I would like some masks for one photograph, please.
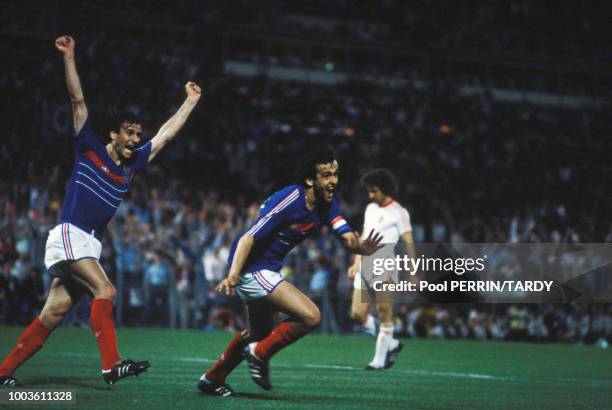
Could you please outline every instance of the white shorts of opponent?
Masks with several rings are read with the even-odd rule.
[[[236,291],[243,301],[250,301],[264,297],[271,293],[284,279],[281,273],[265,269],[263,270],[242,274],[238,285]]]
[[[364,289],[369,290],[372,288],[372,283],[377,280],[382,280],[383,276],[378,276],[372,275],[372,277],[368,279],[362,276],[361,272],[357,272],[354,277],[353,285],[355,289],[360,290]],[[396,270],[391,276],[392,283],[398,283],[398,274]]]
[[[102,246],[100,241],[92,235],[69,223],[63,223],[51,229],[46,243],[45,258],[45,264],[48,269],[60,262],[65,261],[73,261],[85,258],[92,258],[99,260],[101,254]]]

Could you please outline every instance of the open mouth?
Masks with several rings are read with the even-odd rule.
[[[136,148],[136,144],[132,143],[125,145],[125,150],[131,155]]]
[[[331,185],[327,187],[325,191],[328,197],[332,197],[335,193],[336,189],[336,186],[335,185]]]

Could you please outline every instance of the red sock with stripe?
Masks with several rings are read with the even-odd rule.
[[[205,376],[207,380],[217,383],[223,383],[228,375],[241,363],[244,358],[243,355],[243,349],[249,343],[242,336],[242,332],[238,332],[227,346],[225,350],[212,368],[211,368],[206,372]]]
[[[110,300],[104,299],[94,299],[91,305],[91,311],[90,324],[96,338],[98,345],[102,361],[102,370],[105,371],[111,370],[122,357],[118,354],[114,317],[113,316],[113,304]]]
[[[41,348],[51,332],[51,330],[44,326],[39,317],[37,317],[26,329],[19,338],[14,348],[2,363],[0,366],[0,377],[5,376],[11,376],[15,370],[19,367]]]
[[[272,356],[283,348],[295,342],[307,333],[303,327],[303,325],[294,321],[289,320],[281,323],[264,339],[257,343],[254,352],[257,358],[264,361],[269,360]]]

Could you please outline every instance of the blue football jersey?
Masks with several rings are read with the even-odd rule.
[[[338,236],[353,231],[341,214],[338,203],[335,196],[329,204],[317,204],[313,210],[307,210],[304,187],[300,185],[291,185],[275,193],[266,200],[260,208],[260,215],[247,232],[254,237],[255,243],[249,255],[241,273],[250,272],[266,269],[279,272],[282,267],[284,259],[288,252],[305,239],[322,224],[328,224]],[[244,232],[233,241],[227,263],[231,266],[238,241]]]
[[[135,174],[146,167],[151,149],[151,141],[134,151],[132,164],[124,168],[116,165],[109,155],[104,144],[97,139],[92,129],[88,118],[74,140],[75,162],[67,187],[61,211],[61,223],[70,223],[91,234],[101,240],[105,227],[114,215],[121,201],[127,192]]]

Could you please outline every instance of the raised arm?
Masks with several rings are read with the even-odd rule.
[[[151,141],[151,149],[149,157],[150,162],[157,154],[168,142],[174,138],[185,123],[190,114],[199,101],[202,92],[200,87],[195,83],[190,81],[185,86],[187,96],[184,102],[179,109],[160,129]]]
[[[68,91],[72,106],[73,114],[74,131],[78,134],[85,122],[88,116],[88,111],[84,99],[84,97],[79,78],[77,73],[74,53],[75,41],[71,36],[65,35],[55,39],[55,46],[63,55],[64,61],[66,82]]]

